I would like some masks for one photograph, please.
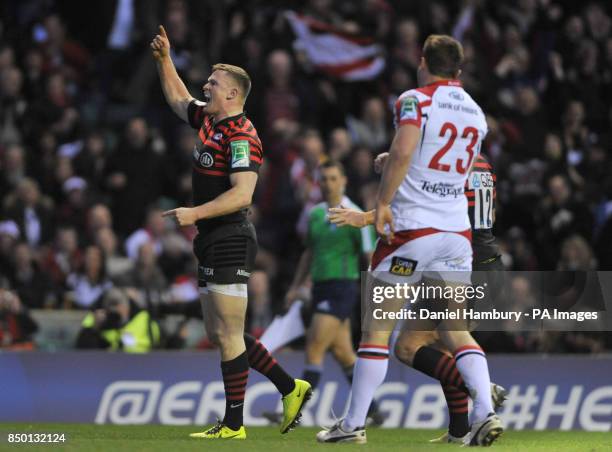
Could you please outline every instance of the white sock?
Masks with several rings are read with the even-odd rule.
[[[357,428],[364,428],[366,421],[367,413],[374,396],[375,391],[383,382],[386,376],[388,365],[389,350],[387,346],[364,344],[360,344],[358,351],[358,357],[355,364],[353,375],[352,392],[350,404],[348,412],[343,422],[342,427],[343,431],[351,431]]]
[[[477,346],[470,345],[461,347],[455,352],[456,367],[460,372],[473,400],[473,409],[470,418],[471,422],[479,422],[486,418],[489,413],[494,412],[491,399],[490,379],[487,362],[485,355],[481,348]]]

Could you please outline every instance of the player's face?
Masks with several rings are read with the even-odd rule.
[[[215,104],[218,104],[221,96],[222,96],[222,89],[221,87],[222,79],[221,75],[219,71],[216,71],[211,74],[206,83],[203,87],[204,100],[207,104],[206,109],[209,114],[214,114],[219,108],[215,108]]]
[[[208,79],[207,83],[203,86],[204,100],[207,103],[206,110],[208,114],[214,114],[220,110],[226,101],[234,97],[235,95],[236,88],[230,76],[224,71],[214,71]]]
[[[343,194],[346,184],[346,178],[337,167],[333,167],[322,169],[320,180],[320,187],[323,195],[326,200],[337,198]]]

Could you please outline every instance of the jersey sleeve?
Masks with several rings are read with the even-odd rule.
[[[205,116],[206,116],[203,110],[204,104],[201,102],[194,99],[189,103],[187,113],[188,121],[191,127],[197,130],[201,129]]]
[[[418,98],[414,95],[409,93],[404,96],[400,96],[396,102],[394,108],[394,124],[396,129],[403,125],[410,124],[420,128],[421,127],[422,113],[420,104]]]
[[[263,162],[263,152],[261,142],[257,136],[245,133],[237,133],[230,137],[226,144],[226,152],[229,164],[229,172],[232,173],[248,171],[252,171],[258,173],[260,167]]]

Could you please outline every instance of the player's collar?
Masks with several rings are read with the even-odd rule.
[[[427,87],[448,86],[450,86],[461,87],[462,85],[461,81],[457,79],[444,79],[442,80],[438,80],[429,84],[425,85]]]
[[[226,117],[216,123],[213,119],[213,123],[214,127],[216,127],[220,125],[223,125],[229,121],[238,119],[243,116],[245,116],[246,113],[244,111],[240,113],[235,115]]]

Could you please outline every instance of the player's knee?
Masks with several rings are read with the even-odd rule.
[[[215,345],[221,348],[234,342],[235,342],[237,336],[238,337],[243,338],[243,331],[235,330],[225,325],[221,325],[219,326],[214,326],[207,332],[209,340]]]
[[[215,345],[220,347],[221,341],[220,335],[218,331],[214,329],[211,329],[207,331],[207,335],[210,342]]]

